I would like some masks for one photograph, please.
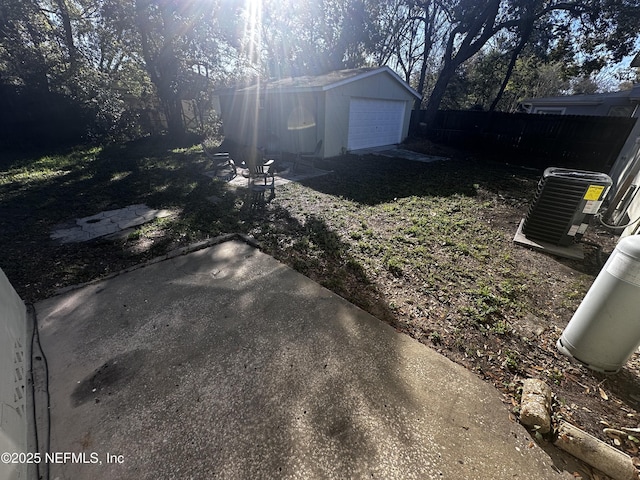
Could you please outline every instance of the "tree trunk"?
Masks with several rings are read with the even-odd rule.
[[[171,23],[171,13],[167,10],[162,10],[162,17],[165,37],[162,45],[158,51],[154,51],[150,37],[151,26],[148,11],[148,2],[142,1],[136,3],[136,9],[137,23],[140,35],[143,57],[146,69],[152,82],[156,88],[157,94],[165,114],[169,136],[178,139],[184,137],[185,132],[180,95],[178,90],[179,62],[173,49],[172,40],[172,31],[169,27]]]
[[[39,33],[34,27],[33,22],[26,22],[26,28],[32,42],[35,47],[33,50],[33,54],[35,61],[32,58],[31,62],[19,63],[15,66],[25,81],[27,85],[35,89],[46,93],[50,93],[50,81],[47,74],[49,70],[46,59],[43,54],[44,49],[41,42]]]
[[[455,73],[456,67],[452,62],[448,62],[440,73],[430,97],[423,117],[421,118],[429,130],[432,127],[440,105],[446,91],[448,85]]]
[[[75,73],[77,62],[77,53],[74,40],[70,15],[68,7],[65,0],[57,0],[57,5],[59,9],[59,15],[63,26],[65,43],[68,51],[68,56],[70,64],[70,70]]]
[[[477,14],[470,24],[466,25],[461,24],[451,31],[447,42],[444,59],[444,65],[439,75],[428,102],[423,121],[427,124],[427,129],[431,128],[448,85],[460,65],[480,50],[498,29],[495,29],[495,20],[499,10],[500,0],[489,0]],[[464,33],[464,39],[459,43],[458,50],[454,54],[454,47],[456,43],[456,37]]]
[[[420,98],[415,99],[414,109],[419,110],[421,109],[423,94],[424,96],[424,89],[426,78],[427,63],[424,58],[421,68],[419,80],[417,88],[417,92],[420,94]]]
[[[179,63],[174,53],[170,47],[165,47],[164,51],[160,53],[159,57],[152,63],[152,67],[156,73],[156,78],[155,82],[157,89],[159,98],[165,112],[169,136],[175,139],[183,138],[186,132],[182,113],[182,105],[178,87],[179,67]]]
[[[417,90],[421,97],[415,100],[414,109],[418,111],[421,109],[423,94],[424,96],[424,88],[426,80],[426,74],[428,65],[427,61],[432,49],[433,24],[435,21],[435,6],[434,6],[430,16],[427,2],[423,6],[425,15],[424,18],[424,47],[422,57],[422,62]]]
[[[182,104],[181,100],[177,95],[173,95],[172,92],[164,95],[159,95],[164,108],[167,120],[168,134],[174,139],[178,140],[184,137],[186,133],[182,112]]]
[[[416,120],[412,125],[413,131],[409,132],[412,136],[422,131],[419,123],[420,115],[420,111],[422,107],[422,103],[424,96],[424,92],[426,80],[426,75],[428,66],[427,61],[431,48],[431,44],[427,37],[428,28],[425,22],[425,44],[422,59],[422,63],[420,71],[419,81],[417,87],[417,91],[421,97],[415,99],[414,105],[414,109],[416,113]],[[429,47],[427,47],[427,42],[429,41]]]
[[[517,49],[512,52],[512,55],[505,75],[498,92],[496,95],[489,108],[490,113],[496,110],[497,105],[501,99],[507,86],[511,76],[521,49]]]
[[[529,39],[532,33],[534,24],[534,19],[532,16],[531,19],[526,21],[519,43],[513,51],[510,60],[505,76],[499,90],[488,111],[495,111],[497,105],[501,99],[512,74],[517,60],[519,56]]]

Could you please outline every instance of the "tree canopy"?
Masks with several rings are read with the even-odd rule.
[[[0,6],[0,86],[4,99],[1,121],[4,126],[13,120],[60,115],[60,102],[69,104],[69,122],[81,117],[86,124],[85,134],[137,136],[164,128],[177,137],[185,132],[181,101],[193,98],[204,102],[212,89],[257,78],[292,76],[363,66],[388,65],[420,92],[429,117],[443,106],[512,109],[523,96],[548,95],[564,91],[590,91],[599,87],[594,78],[602,69],[622,60],[638,47],[637,26],[640,22],[640,0],[136,0],[4,0]],[[27,97],[43,99],[36,104],[25,101]],[[622,80],[633,78],[627,72]]]

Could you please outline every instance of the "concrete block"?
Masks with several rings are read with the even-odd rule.
[[[143,204],[137,204],[126,207],[127,210],[136,214],[137,215],[141,215],[150,210],[150,209],[147,205]]]
[[[124,229],[129,228],[140,225],[146,222],[143,219],[139,217],[135,217],[135,218],[122,221],[118,222],[118,226],[120,229]]]
[[[520,419],[521,423],[531,428],[537,428],[540,433],[545,434],[549,432],[551,428],[550,411],[551,398],[552,392],[546,383],[537,379],[527,379],[523,381],[523,387],[521,400]]]
[[[140,216],[146,222],[148,222],[154,220],[157,216],[158,211],[156,210],[152,210],[145,213]]]
[[[105,218],[111,218],[120,214],[122,209],[114,209],[116,210],[111,210],[102,212]]]
[[[89,232],[94,238],[101,236],[110,234],[120,230],[119,225],[110,221],[100,224],[96,225],[89,230],[84,230]]]
[[[104,212],[100,212],[100,213],[87,217],[85,217],[77,219],[76,223],[81,226],[87,224],[91,224],[98,223],[104,220],[105,216]]]

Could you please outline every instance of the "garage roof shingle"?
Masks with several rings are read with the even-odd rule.
[[[318,91],[324,91],[332,89],[351,82],[382,73],[388,74],[408,91],[417,98],[421,96],[405,82],[392,70],[386,66],[380,67],[373,67],[335,71],[320,75],[308,75],[282,78],[265,82],[261,82],[242,88],[238,88],[235,93],[251,94],[259,89],[265,89],[268,91],[272,91],[276,90],[282,93],[294,93]]]

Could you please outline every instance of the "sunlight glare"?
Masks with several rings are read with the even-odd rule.
[[[262,0],[244,0],[245,10],[245,22],[243,35],[245,40],[245,48],[247,48],[247,56],[253,64],[258,63],[260,58],[261,42],[262,12]]]

